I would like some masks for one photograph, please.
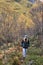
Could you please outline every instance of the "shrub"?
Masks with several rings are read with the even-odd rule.
[[[15,56],[14,61],[12,65],[20,65],[19,59],[20,58],[16,57]]]

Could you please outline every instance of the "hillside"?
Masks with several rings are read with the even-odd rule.
[[[5,41],[5,38],[6,38],[6,41],[9,41],[9,38],[11,42],[11,39],[13,40],[13,39],[18,39],[18,37],[23,37],[23,35],[27,34],[28,35],[30,36],[36,34],[40,30],[39,28],[40,28],[41,25],[40,26],[41,22],[40,21],[41,21],[41,16],[37,16],[40,15],[40,11],[39,10],[41,10],[41,3],[39,2],[39,4],[38,3],[35,3],[35,4],[34,3],[32,4],[32,2],[27,0],[0,0],[0,24],[1,26],[0,26],[0,33],[1,34],[0,37],[1,39]],[[14,34],[17,33],[17,35]],[[40,8],[38,9],[38,8]],[[39,12],[38,11],[39,11]],[[38,29],[39,29],[39,30]]]
[[[0,16],[1,16],[1,13],[5,13],[5,14],[8,14],[9,13],[10,15],[12,15],[12,19],[14,14],[18,15],[18,18],[20,18],[19,15],[22,17],[23,14],[23,17],[25,19],[25,16],[26,18],[29,19],[29,9],[31,9],[27,7],[27,3],[31,4],[31,3],[29,3],[29,2],[24,0],[24,2],[19,3],[15,1],[13,2],[12,0],[11,2],[6,2],[5,0],[0,0]],[[27,22],[30,22],[31,24],[33,24],[33,22],[31,22],[31,20]],[[17,14],[15,12],[17,12]],[[9,12],[7,13],[7,12]],[[29,24],[30,25],[30,24]]]
[[[0,65],[43,65],[43,3],[38,0],[0,0]],[[30,42],[29,49],[28,47],[26,58],[22,61],[23,58],[22,53],[21,41],[25,34],[27,34]]]
[[[10,41],[11,39],[14,39],[14,36],[15,36],[15,40],[17,38],[18,39],[18,37],[22,37],[23,35],[28,34],[30,36],[36,34],[40,30],[39,28],[42,28],[40,27],[41,25],[40,24],[41,24],[41,15],[40,12],[41,12],[41,2],[34,3],[32,4],[32,2],[27,0],[0,0],[0,24],[2,25],[0,26],[0,33],[1,33],[1,35],[0,38],[2,38],[3,35],[3,38],[5,40],[5,37],[7,42],[7,39],[9,39],[10,38]],[[17,35],[14,35],[15,33],[17,33]],[[39,4],[38,4],[39,3]],[[38,29],[39,29],[39,30]]]
[[[2,38],[2,35],[4,40],[5,38],[7,39],[11,38],[9,39],[15,38],[12,36],[15,36],[16,39],[20,34],[21,36],[27,33],[25,31],[27,30],[28,31],[27,34],[29,31],[27,29],[30,29],[34,27],[35,25],[31,19],[30,17],[30,13],[29,12],[32,6],[32,3],[26,0],[25,2],[25,0],[19,1],[21,2],[11,0],[7,1],[9,0],[0,0],[0,22],[1,26],[0,27],[0,31],[1,35],[0,38]],[[13,33],[17,33],[17,35],[13,35],[15,34]],[[31,33],[31,30],[30,31]],[[23,31],[23,32],[22,33],[22,31]],[[19,34],[19,32],[20,32],[20,33]],[[11,36],[11,37],[10,38],[10,36]],[[7,37],[8,38],[6,38],[6,37]]]

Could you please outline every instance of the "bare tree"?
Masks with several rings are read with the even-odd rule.
[[[38,6],[32,8],[30,12],[31,14],[31,18],[35,24],[35,32],[38,36],[39,43],[42,45],[43,43],[43,4],[41,3],[39,4],[38,5]],[[37,4],[36,3],[36,5],[37,5]]]

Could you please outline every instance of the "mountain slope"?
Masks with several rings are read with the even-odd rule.
[[[0,12],[3,12],[5,11],[10,13],[11,12],[11,13],[14,13],[15,11],[19,13],[24,15],[27,18],[27,15],[30,14],[28,13],[29,12],[29,8],[28,8],[25,6],[26,5],[26,2],[25,5],[22,3],[22,4],[20,4],[14,1],[14,2],[6,2],[5,0],[0,1]],[[5,10],[4,9],[5,9]],[[4,10],[4,11],[3,11]],[[27,14],[28,13],[28,14]],[[25,14],[25,15],[24,15]]]
[[[21,0],[20,2],[19,0],[0,0],[0,24],[2,25],[0,26],[0,34],[2,35],[0,37],[3,36],[4,39],[7,39],[9,41],[9,38],[11,42],[11,39],[14,39],[14,37],[17,38],[18,36],[20,37],[21,36],[25,34],[32,35],[32,34],[35,34],[33,33],[34,32],[33,29],[35,29],[35,25],[37,24],[35,22],[33,22],[33,20],[31,18],[30,10],[35,7],[34,6],[36,6],[36,4],[35,5],[30,2],[28,0]],[[17,34],[15,35],[15,34]],[[19,36],[19,35],[21,35]]]

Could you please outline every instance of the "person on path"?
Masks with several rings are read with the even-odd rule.
[[[23,48],[22,51],[23,59],[25,59],[27,51],[28,48],[30,43],[29,42],[27,35],[25,35],[21,43],[21,47]]]

